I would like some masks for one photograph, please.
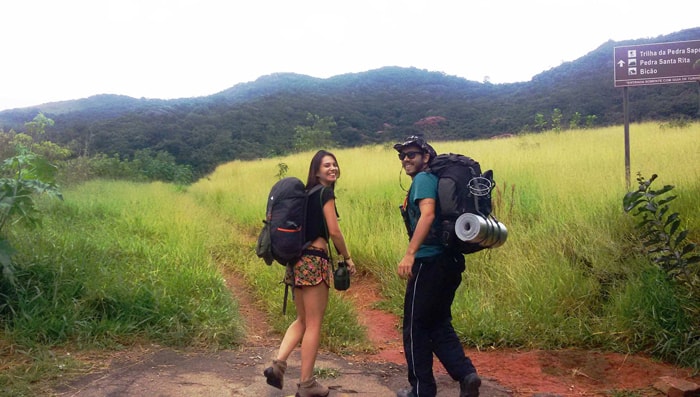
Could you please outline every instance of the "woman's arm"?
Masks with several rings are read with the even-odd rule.
[[[335,199],[330,199],[323,205],[323,212],[326,223],[328,229],[329,237],[340,254],[344,259],[352,275],[355,271],[355,267],[349,250],[347,246],[340,228],[336,214]],[[329,249],[333,249],[330,246]]]

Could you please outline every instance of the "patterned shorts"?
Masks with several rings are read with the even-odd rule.
[[[311,249],[303,250],[301,259],[292,268],[288,267],[285,275],[284,282],[288,285],[293,285],[294,287],[313,286],[325,282],[328,287],[330,287],[332,278],[332,273],[329,259],[324,251]]]

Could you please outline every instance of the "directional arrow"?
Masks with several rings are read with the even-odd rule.
[[[620,60],[618,63],[618,64],[620,68],[624,67],[625,63],[623,60]]]

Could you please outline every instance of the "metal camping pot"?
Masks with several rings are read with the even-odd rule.
[[[457,237],[462,241],[477,244],[486,248],[495,248],[504,244],[507,239],[507,227],[493,217],[485,217],[480,215],[469,213],[464,213],[455,221],[455,232]]]

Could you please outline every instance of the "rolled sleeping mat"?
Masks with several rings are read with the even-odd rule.
[[[477,244],[486,248],[495,248],[504,244],[507,239],[507,230],[506,226],[492,217],[486,217],[470,213],[464,213],[458,217],[455,223],[455,235],[462,241]]]

